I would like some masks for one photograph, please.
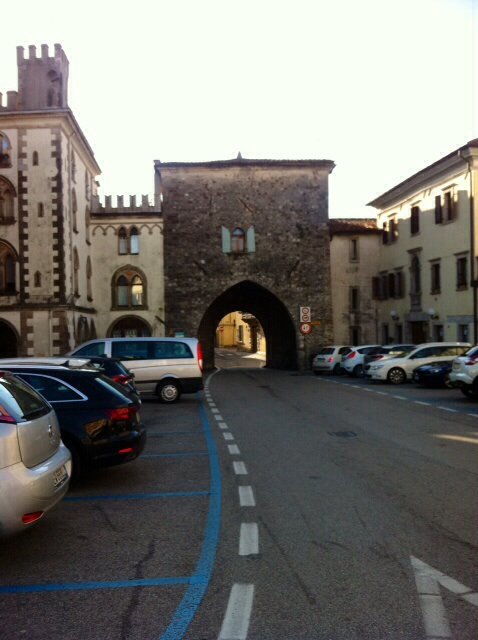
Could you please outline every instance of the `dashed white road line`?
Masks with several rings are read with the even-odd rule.
[[[417,400],[412,401],[416,404],[422,405],[425,406],[431,406],[431,403]]]
[[[243,461],[234,461],[233,464],[234,472],[238,475],[248,475],[248,474],[246,466]]]
[[[220,429],[226,429],[228,428],[227,423],[223,422],[218,422],[218,425]]]
[[[235,583],[232,587],[225,615],[218,640],[246,640],[248,632],[249,625],[254,595],[254,584],[243,584]]]
[[[234,437],[232,433],[228,432],[224,432],[223,434],[224,440],[229,441],[234,440]]]
[[[219,414],[219,410],[216,408],[212,408],[212,405],[210,405],[211,409],[210,409],[213,414]]]
[[[258,524],[253,522],[254,523],[241,523],[239,543],[239,555],[244,556],[257,555],[259,552],[259,537]]]
[[[375,391],[376,394],[386,396],[391,395],[385,392],[377,391]]]
[[[233,445],[228,445],[228,448],[230,455],[240,455],[240,451],[238,446],[235,444]]]
[[[438,406],[437,408],[442,410],[455,413],[459,413],[456,409],[452,409],[447,407],[442,406]]]
[[[238,486],[239,496],[240,507],[255,507],[256,505],[254,494],[251,486]]]
[[[407,400],[408,398],[404,396],[396,395],[392,395],[393,398],[401,400]]]
[[[223,418],[220,414],[215,414],[214,416],[215,420],[219,422],[223,422],[224,419]]]

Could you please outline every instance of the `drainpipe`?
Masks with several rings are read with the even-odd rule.
[[[468,167],[470,184],[469,188],[470,192],[469,202],[470,224],[470,253],[471,257],[470,264],[470,277],[472,288],[473,322],[473,344],[478,344],[478,320],[477,287],[475,281],[475,264],[476,260],[475,255],[475,230],[474,207],[474,196],[473,173],[472,169],[473,159],[472,157],[463,155],[461,148],[458,152],[459,156],[466,162]]]

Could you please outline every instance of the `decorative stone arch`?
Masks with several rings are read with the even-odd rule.
[[[19,259],[18,254],[14,247],[7,240],[0,239],[0,294],[7,295],[13,295],[17,292]]]
[[[222,318],[229,313],[238,310],[250,313],[259,321],[264,331],[267,345],[266,363],[267,367],[282,369],[296,369],[298,365],[297,360],[297,345],[296,332],[292,318],[286,306],[278,297],[265,287],[249,280],[244,280],[232,286],[217,297],[207,308],[199,326],[198,337],[203,347],[205,368],[210,368],[214,367],[214,345],[216,328]]]
[[[21,339],[19,334],[15,327],[11,323],[0,317],[0,358],[18,357],[20,355],[21,347]]]
[[[129,337],[133,332],[137,331],[139,334],[133,337],[152,337],[152,327],[146,320],[141,317],[133,315],[124,315],[112,322],[108,328],[106,333],[106,337]],[[119,333],[122,335],[117,335]]]

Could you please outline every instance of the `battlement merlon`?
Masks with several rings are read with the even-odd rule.
[[[55,43],[54,46],[54,55],[50,57],[49,54],[49,47],[46,43],[41,45],[41,57],[37,57],[36,45],[28,45],[29,55],[28,59],[25,58],[25,51],[23,46],[17,46],[17,65],[27,60],[46,60],[50,59],[60,61],[64,64],[69,64],[68,60],[65,53],[62,48],[61,44]]]
[[[112,195],[105,196],[105,201],[104,206],[100,201],[99,195],[93,196],[91,213],[97,215],[116,215],[120,216],[135,215],[161,215],[161,199],[160,194],[154,194],[154,203],[150,204],[148,195],[141,195],[141,204],[137,204],[135,195],[128,196],[120,195],[117,196],[117,204],[113,207],[112,200]],[[125,199],[129,199],[129,204],[125,204]]]

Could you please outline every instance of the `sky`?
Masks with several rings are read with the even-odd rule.
[[[17,87],[16,46],[50,44],[61,43],[70,63],[69,103],[101,166],[100,195],[154,193],[154,161],[202,161],[232,159],[240,152],[244,158],[333,160],[336,166],[330,177],[329,216],[334,217],[374,216],[375,210],[366,204],[417,171],[478,136],[478,0],[234,0],[166,0],[104,1],[26,0],[8,4],[0,46],[0,93]]]

